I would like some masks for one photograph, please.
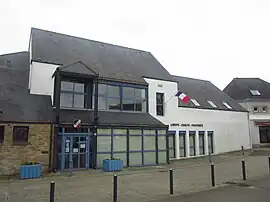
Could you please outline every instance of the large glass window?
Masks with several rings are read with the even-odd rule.
[[[120,110],[120,87],[118,86],[109,85],[103,84],[99,84],[98,95],[98,108],[102,110]]]
[[[145,112],[146,110],[146,96],[145,89],[134,88],[130,87],[123,87],[123,105],[122,109],[125,111],[141,111]]]
[[[98,101],[98,108],[102,110],[116,110],[131,111],[146,112],[146,91],[145,89],[129,87],[123,87],[114,85],[100,84],[99,83],[98,96],[99,100]],[[93,99],[94,101],[94,96]]]
[[[62,81],[61,84],[60,103],[60,107],[69,108],[87,108],[87,93],[86,86],[84,83],[80,83],[67,81]]]
[[[210,153],[214,153],[213,142],[213,131],[208,131],[208,152]]]
[[[200,155],[204,155],[205,153],[205,132],[203,131],[199,131],[199,151]]]
[[[175,154],[175,137],[176,131],[168,131],[169,137],[169,156],[170,158],[174,158],[176,157]]]
[[[189,131],[189,142],[190,156],[195,156],[196,152],[195,143],[195,136],[196,132],[194,131]]]
[[[186,157],[186,131],[179,131],[179,141],[180,153],[180,157]]]

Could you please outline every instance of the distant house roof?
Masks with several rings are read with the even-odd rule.
[[[150,52],[143,51],[95,41],[76,37],[53,32],[34,28],[32,28],[31,32],[32,44],[32,60],[34,61],[54,64],[65,65],[80,61],[95,72],[99,73],[100,77],[126,82],[131,82],[143,84],[147,84],[142,77],[172,81],[169,73],[157,60]]]
[[[270,83],[267,82],[259,78],[234,78],[224,89],[223,91],[231,97],[236,100],[247,100],[247,99],[251,100],[270,99]]]
[[[197,79],[178,76],[173,76],[173,77],[178,83],[178,90],[184,93],[189,96],[192,100],[191,100],[186,104],[185,104],[179,100],[179,106],[184,107],[198,108],[205,109],[229,110],[232,111],[247,111],[242,107],[234,100],[222,91],[209,81]]]
[[[30,122],[50,122],[51,118],[51,100],[50,96],[40,95],[33,95],[29,94],[28,88],[29,68],[29,56],[28,52],[19,52],[17,53],[8,54],[4,55],[0,55],[0,106],[2,113],[0,116],[0,121],[14,121],[21,122],[19,121]]]

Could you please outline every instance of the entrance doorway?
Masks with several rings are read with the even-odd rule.
[[[270,143],[270,126],[259,126],[260,142],[261,143]]]
[[[61,145],[59,150],[60,170],[73,169],[86,169],[90,167],[92,167],[91,162],[92,157],[91,136],[87,129],[83,129],[79,131],[70,131],[66,130],[63,127],[62,132],[63,133],[59,133],[61,136]]]

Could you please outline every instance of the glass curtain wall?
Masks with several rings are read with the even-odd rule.
[[[119,157],[123,162],[124,166],[129,166],[154,165],[158,163],[162,164],[167,162],[167,142],[166,138],[167,130],[145,129],[109,129],[98,129],[97,146],[97,163],[98,167],[102,167],[103,160],[107,157]]]

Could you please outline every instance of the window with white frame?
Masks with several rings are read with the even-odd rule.
[[[213,108],[217,108],[217,106],[213,101],[209,100],[207,101]]]
[[[257,90],[249,90],[252,95],[256,96],[260,96],[261,95],[259,91]]]
[[[200,106],[200,105],[197,101],[196,99],[190,99],[195,106]]]
[[[225,106],[229,109],[233,109],[232,108],[227,102],[223,102],[224,106]]]

